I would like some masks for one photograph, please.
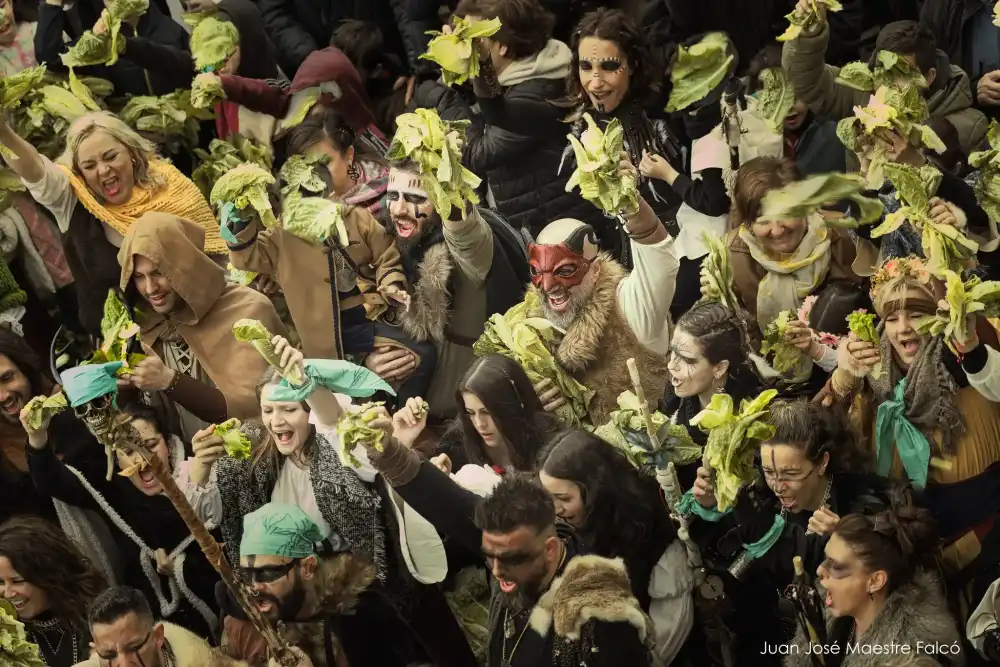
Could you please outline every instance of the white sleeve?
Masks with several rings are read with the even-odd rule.
[[[66,233],[69,228],[71,217],[78,200],[70,184],[69,177],[58,167],[45,156],[41,156],[45,167],[42,179],[35,183],[23,182],[29,193],[35,201],[45,207],[52,213],[61,233]]]
[[[655,643],[654,650],[661,663],[669,666],[687,639],[693,625],[694,613],[694,600],[693,593],[695,586],[694,571],[689,563],[686,547],[680,539],[675,539],[665,551],[653,569],[648,590],[651,597],[649,615],[655,628]]]
[[[618,291],[618,304],[622,314],[640,344],[658,353],[666,354],[669,346],[669,310],[675,291],[679,263],[672,239],[668,238],[658,243],[647,246],[631,242],[634,264],[632,272],[620,283]]]
[[[966,373],[970,385],[974,388],[984,397],[991,402],[1000,403],[1000,352],[989,346],[986,346],[987,354],[987,361],[983,368],[977,373]]]
[[[818,360],[813,360],[815,364],[819,366],[824,371],[828,373],[833,371],[837,366],[837,349],[830,346],[822,345],[824,351],[822,357]]]
[[[191,481],[189,475],[189,468],[193,459],[188,459],[179,465],[175,475],[175,481],[195,512],[199,519],[212,528],[220,526],[223,515],[221,493],[217,484],[217,469],[214,463],[211,469],[209,479],[203,487]]]

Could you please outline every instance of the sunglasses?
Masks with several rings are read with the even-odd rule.
[[[287,576],[298,564],[301,559],[295,559],[283,565],[265,566],[256,568],[240,567],[239,571],[242,578],[247,584],[252,585],[255,583],[266,584],[273,583]]]

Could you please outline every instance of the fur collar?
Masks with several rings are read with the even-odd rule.
[[[955,621],[950,611],[939,580],[930,572],[923,571],[918,573],[913,581],[891,594],[867,633],[855,640],[859,645],[910,646],[910,656],[896,650],[896,657],[887,659],[885,654],[854,652],[845,655],[840,667],[882,667],[909,664],[917,650],[917,641],[932,651],[935,644],[952,646],[958,644],[962,652],[957,654],[947,654],[951,667],[960,667],[965,664],[964,649],[961,649],[961,638]],[[799,649],[787,657],[785,667],[807,667],[813,663],[805,648],[807,644],[800,627],[794,643]],[[828,636],[832,635],[835,619],[828,618]]]
[[[648,645],[656,637],[652,621],[641,609],[637,600],[632,594],[627,572],[622,558],[610,559],[592,555],[578,555],[571,559],[561,574],[541,597],[531,613],[529,624],[536,633],[544,638],[553,627],[557,636],[573,641],[579,641],[584,626],[590,621],[612,623],[626,622],[636,629],[640,641]]]
[[[182,627],[163,621],[164,637],[174,655],[174,666],[179,667],[247,667],[247,663],[233,659],[221,651],[212,647],[203,639]],[[95,651],[89,659],[80,663],[75,667],[98,667],[101,663]]]
[[[556,355],[563,368],[572,375],[582,372],[599,357],[600,347],[613,308],[617,308],[617,294],[619,282],[627,276],[627,271],[606,253],[600,253],[590,268],[597,273],[593,294],[569,326],[556,351]],[[542,297],[533,285],[529,290],[534,290],[541,304]]]
[[[449,291],[449,282],[453,268],[453,261],[446,243],[442,242],[429,247],[419,265],[416,280],[413,284],[413,293],[410,310],[406,311],[399,309],[400,315],[399,324],[407,334],[419,341],[434,340],[440,342],[444,341],[445,330],[449,320],[451,295]]]

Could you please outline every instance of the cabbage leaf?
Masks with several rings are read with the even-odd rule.
[[[631,214],[637,211],[639,195],[635,175],[620,175],[619,168],[624,142],[624,131],[618,119],[612,119],[603,133],[590,114],[583,114],[587,127],[578,139],[571,133],[568,138],[575,154],[576,168],[565,185],[566,192],[579,186],[581,196],[609,215]]]
[[[880,339],[875,322],[875,314],[869,313],[864,309],[858,309],[847,316],[847,321],[850,331],[861,341],[868,342],[874,345],[877,350],[880,346]],[[882,373],[882,363],[880,360],[872,369],[871,374],[873,378],[878,379]]]
[[[6,600],[0,600],[0,664],[4,667],[45,667],[45,662],[42,657],[38,646],[28,641],[24,625],[21,621],[17,620],[17,615],[11,603]]]
[[[212,15],[205,18],[196,25],[192,31],[190,39],[191,53],[194,59],[196,70],[200,72],[214,71],[220,69],[230,57],[239,45],[239,34],[237,28],[230,22],[220,20]],[[266,45],[258,45],[258,48],[266,48]]]
[[[921,318],[917,325],[918,331],[936,336],[941,335],[952,352],[960,357],[966,351],[959,348],[960,343],[969,337],[968,320],[973,315],[984,318],[993,318],[1000,317],[1000,281],[982,281],[977,275],[964,282],[959,274],[950,270],[944,270],[943,275],[946,286],[945,300],[948,305],[948,309],[938,309],[935,314]]]
[[[103,306],[103,316],[101,322],[101,344],[86,364],[94,364],[120,361],[124,364],[115,374],[120,376],[128,374],[135,365],[147,357],[143,354],[128,353],[129,342],[141,333],[139,327],[132,319],[125,304],[119,297],[115,289],[110,289]]]
[[[849,200],[856,204],[860,212],[859,219],[847,217],[830,220],[825,220],[827,225],[842,227],[856,227],[860,224],[870,224],[880,220],[885,208],[878,198],[865,197],[861,193],[865,186],[865,179],[855,174],[834,172],[811,176],[803,180],[793,182],[786,186],[768,191],[761,204],[761,219],[783,219],[804,218],[818,211],[824,206],[844,200]]]
[[[252,446],[250,439],[240,431],[241,423],[239,419],[232,418],[214,426],[213,432],[222,438],[225,450],[228,456],[237,459],[246,461],[250,459]]]
[[[794,89],[784,70],[780,67],[774,67],[763,70],[760,74],[762,88],[757,99],[757,111],[769,129],[776,133],[783,133],[785,120],[795,104],[796,98]]]
[[[529,317],[529,312],[536,312],[540,309],[539,296],[535,291],[528,291],[522,301],[503,314],[494,314],[487,320],[483,333],[472,347],[477,356],[499,354],[517,361],[534,385],[546,378],[556,386],[567,403],[555,413],[567,426],[580,427],[588,418],[589,404],[595,392],[583,385],[562,368],[547,344],[554,346],[556,333],[547,319]]]
[[[442,218],[449,218],[453,207],[465,212],[465,203],[478,204],[479,198],[475,191],[481,183],[481,179],[462,165],[462,149],[465,139],[465,133],[470,121],[443,121],[434,109],[421,108],[397,117],[397,131],[392,140],[386,156],[390,160],[410,159],[419,165],[422,183],[434,208]]]
[[[647,474],[654,475],[657,469],[665,470],[669,462],[679,466],[692,464],[702,458],[702,448],[693,441],[686,427],[671,423],[668,417],[658,411],[651,413],[651,420],[657,432],[660,448],[653,449],[637,397],[630,391],[624,391],[616,398],[620,410],[612,411],[608,422],[596,428],[594,434],[621,450],[635,467]]]
[[[795,311],[787,310],[779,313],[775,320],[767,324],[763,332],[762,346],[760,351],[761,355],[774,354],[771,365],[779,374],[784,374],[798,367],[806,358],[802,352],[786,340],[787,327],[796,317]]]
[[[189,115],[182,105],[182,100],[176,92],[166,96],[137,96],[130,99],[118,114],[128,125],[141,134],[152,135],[157,143],[163,143],[175,139],[181,139],[187,146],[192,147],[198,145],[199,119]]]
[[[803,11],[797,8],[785,16],[790,24],[784,33],[777,38],[777,41],[789,41],[798,37],[804,29],[810,26],[819,20],[819,6],[824,6],[828,12],[837,12],[841,11],[843,7],[838,0],[811,0],[809,11]]]
[[[51,396],[37,396],[28,401],[24,408],[27,412],[27,421],[32,430],[36,431],[39,430],[44,422],[68,407],[67,399],[61,391]]]
[[[248,286],[256,279],[259,274],[255,272],[241,270],[237,269],[230,262],[227,266],[228,280],[232,283]]]
[[[242,319],[234,322],[233,329],[234,336],[238,341],[250,343],[272,367],[283,374],[283,370],[280,365],[280,359],[275,352],[271,341],[273,336],[259,320]],[[305,384],[306,378],[296,370],[284,377],[292,384],[298,386]]]
[[[969,165],[978,170],[974,187],[978,203],[993,221],[1000,221],[1000,124],[995,120],[991,120],[987,137],[990,148],[986,150],[972,153],[969,157]]]
[[[428,45],[427,52],[421,55],[419,59],[426,59],[436,63],[441,67],[444,84],[448,86],[459,85],[479,75],[480,63],[478,40],[496,34],[502,26],[498,18],[468,21],[456,15],[453,19],[452,32],[448,34],[437,31],[428,31],[427,34],[435,36]]]
[[[214,139],[210,142],[208,151],[196,147],[193,152],[199,163],[192,173],[192,179],[206,198],[210,199],[213,187],[220,177],[243,163],[253,163],[270,173],[273,165],[273,155],[270,148],[240,134],[235,134],[227,140]]]
[[[708,250],[708,255],[703,259],[700,271],[701,290],[702,296],[698,303],[711,302],[718,302],[734,313],[740,310],[739,303],[733,289],[734,277],[729,258],[728,249],[723,238],[711,235],[707,232],[702,232],[702,239]]]
[[[322,197],[302,197],[297,191],[294,196],[286,197],[282,213],[282,227],[289,233],[307,242],[318,245],[332,239],[340,249],[349,246],[349,238],[343,214],[343,205]]]
[[[149,0],[112,0],[101,13],[101,19],[107,27],[107,31],[99,35],[89,30],[84,32],[78,40],[61,58],[63,65],[69,68],[99,65],[113,66],[125,49],[125,40],[121,35],[121,26],[123,22],[139,18],[149,10]]]
[[[703,459],[714,472],[715,495],[718,505],[718,511],[725,512],[733,505],[741,487],[754,481],[758,475],[754,465],[754,455],[758,446],[754,441],[763,441],[774,435],[774,427],[764,422],[769,415],[768,405],[779,394],[775,389],[768,389],[752,400],[745,399],[741,402],[739,412],[734,413],[733,399],[726,394],[715,394],[707,407],[690,420],[690,424],[699,428],[708,435]]]
[[[273,227],[278,224],[272,209],[267,188],[275,183],[275,179],[270,172],[253,163],[243,163],[222,175],[216,182],[210,194],[210,203],[214,206],[220,206],[224,203],[232,203],[238,211],[243,211],[251,208],[255,210],[266,227]]]
[[[208,73],[203,73],[196,76],[192,84],[190,96],[192,105],[196,108],[203,109],[213,108],[217,102],[226,99],[224,88],[218,76]]]
[[[876,58],[875,68],[870,67],[868,63],[860,62],[850,62],[838,71],[836,82],[841,85],[865,92],[875,92],[879,88],[885,86],[900,89],[910,86],[915,86],[921,89],[927,88],[928,84],[922,73],[907,60],[898,54],[891,51],[880,50]]]
[[[15,193],[24,192],[26,188],[19,177],[10,168],[0,168],[0,212],[7,210],[13,203],[13,197]]]
[[[27,68],[9,76],[0,78],[0,111],[5,112],[20,106],[23,99],[37,87],[41,84],[46,72],[46,68],[43,64],[35,67]]]
[[[384,402],[370,402],[361,405],[357,410],[351,409],[345,411],[337,426],[337,430],[340,437],[340,453],[343,461],[347,461],[355,467],[361,467],[361,462],[353,453],[356,448],[360,446],[380,452],[384,450],[383,442],[385,435],[384,430],[372,428],[369,424],[379,416],[375,409],[383,406]]]
[[[671,69],[672,90],[666,108],[667,112],[680,111],[703,99],[719,85],[727,75],[734,56],[729,51],[729,41],[724,33],[715,32],[708,34],[697,43],[689,47],[679,46],[676,60]]]

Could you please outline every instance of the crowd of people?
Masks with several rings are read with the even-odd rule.
[[[850,667],[1000,664],[1000,281],[1000,15],[987,0],[821,0],[586,2],[543,0],[369,0],[0,0],[0,659],[0,667],[256,667],[602,667]],[[492,21],[463,57],[469,80],[458,81],[430,44]]]

